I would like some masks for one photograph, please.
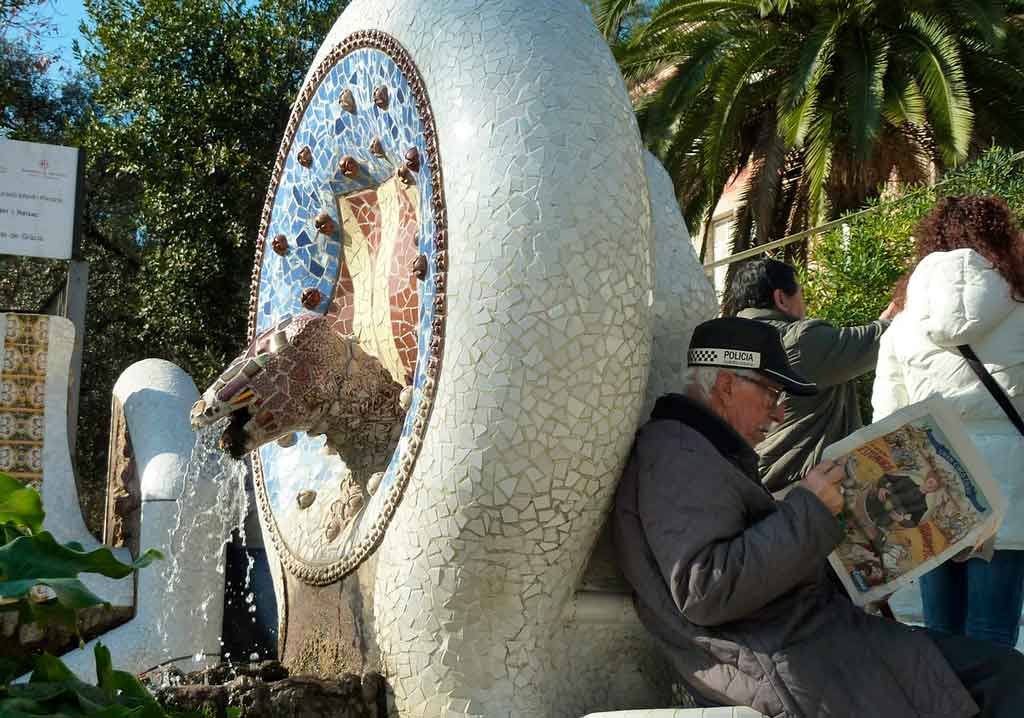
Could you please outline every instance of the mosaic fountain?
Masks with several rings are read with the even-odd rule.
[[[341,16],[312,63],[282,140],[262,218],[253,278],[248,347],[195,404],[191,420],[199,428],[229,417],[221,444],[236,457],[252,452],[260,520],[272,546],[284,660],[325,669],[324,649],[350,670],[380,670],[388,677],[400,715],[577,716],[591,708],[665,703],[659,661],[595,543],[646,395],[672,387],[692,325],[714,313],[714,297],[695,258],[665,173],[643,150],[627,93],[611,56],[582,5],[577,2],[356,0]]]
[[[691,327],[716,313],[715,296],[694,254],[666,171],[644,150],[624,83],[585,6],[576,0],[354,0],[337,21],[307,74],[280,146],[257,239],[247,347],[193,405],[193,427],[222,426],[221,446],[235,457],[251,456],[260,523],[267,542],[278,607],[280,652],[286,663],[319,671],[381,671],[401,716],[579,716],[591,710],[671,704],[671,686],[656,648],[641,627],[607,549],[602,525],[637,422],[658,394],[677,388]]]

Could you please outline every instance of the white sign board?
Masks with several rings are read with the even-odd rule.
[[[60,146],[0,139],[0,254],[66,259],[71,258],[74,232],[78,159],[79,149]]]

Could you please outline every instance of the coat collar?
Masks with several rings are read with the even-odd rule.
[[[742,310],[736,315],[742,318],[766,321],[775,321],[791,323],[799,320],[798,319],[775,308],[755,308],[751,307]]]
[[[699,432],[727,459],[756,482],[760,483],[758,476],[758,456],[749,443],[724,420],[704,404],[681,394],[673,393],[661,397],[656,401],[651,417],[651,421],[670,419],[679,421]]]

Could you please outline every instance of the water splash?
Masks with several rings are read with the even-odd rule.
[[[245,519],[249,509],[245,483],[248,470],[245,462],[233,460],[217,447],[224,421],[199,431],[183,477],[183,491],[178,501],[174,525],[169,534],[165,592],[170,596],[184,589],[184,577],[199,565],[214,565],[218,575],[224,575],[226,560],[225,544],[232,540],[233,532],[238,531],[244,546],[245,536]],[[223,583],[217,583],[203,595],[190,595],[185,602],[190,608],[192,622],[207,623],[210,607],[224,600]],[[162,644],[168,645],[169,630],[176,630],[172,624],[182,620],[180,607],[175,616],[175,606],[181,601],[167,600],[157,621],[156,630]],[[206,556],[194,555],[196,545],[212,547]],[[194,658],[198,664],[206,657],[199,651]],[[251,560],[245,577],[248,588]],[[218,625],[214,628],[219,634],[222,627]]]

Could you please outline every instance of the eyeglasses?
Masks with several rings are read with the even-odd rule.
[[[769,400],[768,408],[773,410],[780,406],[782,399],[783,393],[782,389],[768,384],[759,380],[738,374],[734,374],[737,378],[750,383],[755,384],[764,389]]]

